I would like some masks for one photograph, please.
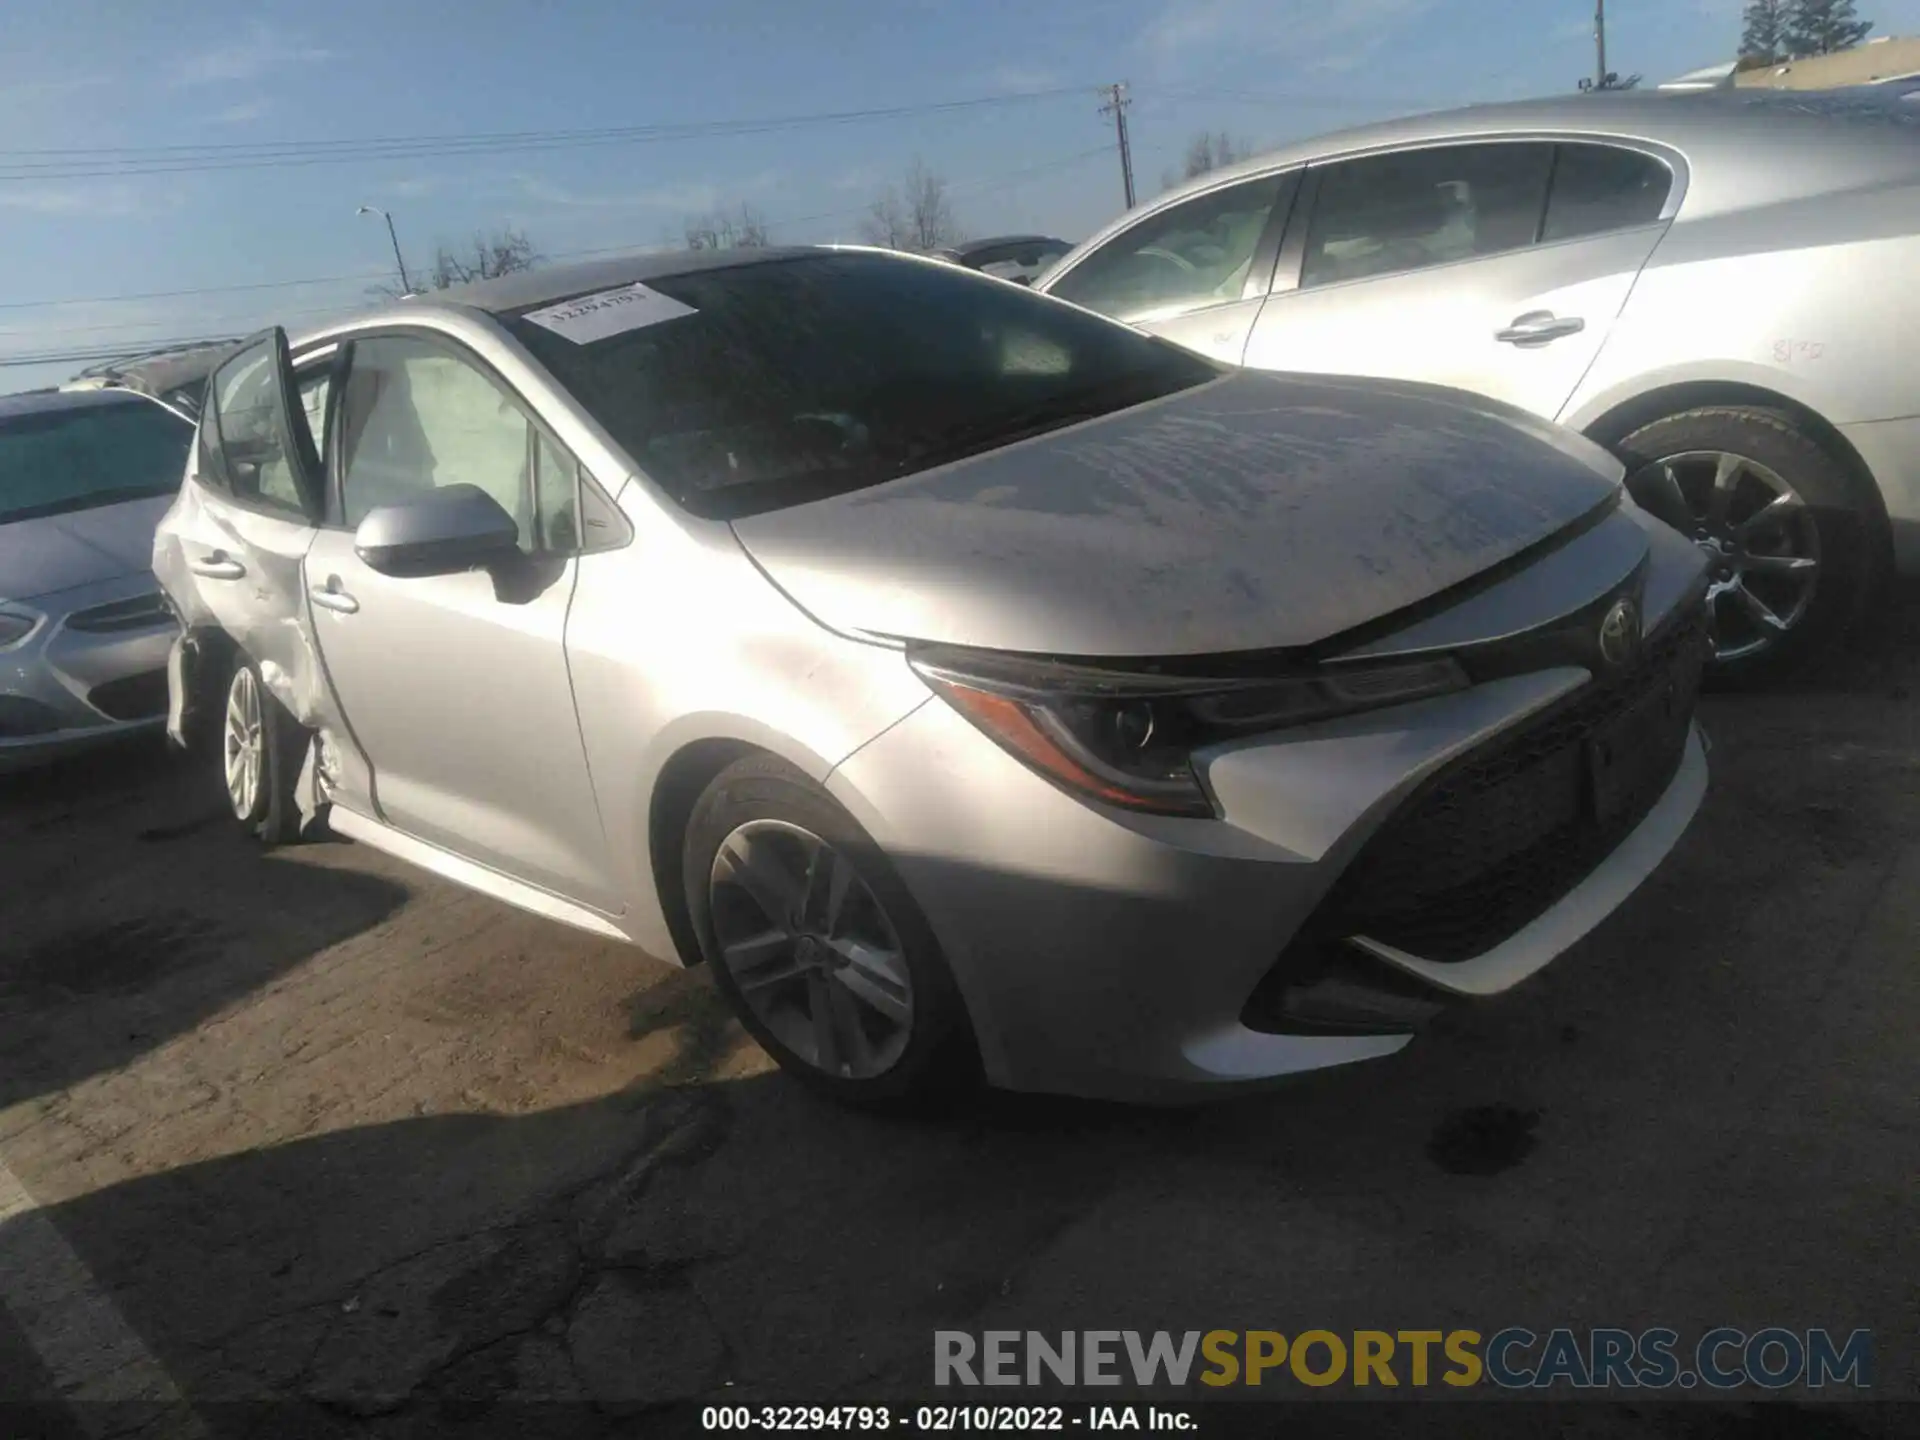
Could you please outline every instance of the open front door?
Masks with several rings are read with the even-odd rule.
[[[210,377],[188,485],[170,527],[178,554],[162,557],[197,603],[186,607],[193,625],[216,624],[257,663],[269,688],[302,722],[313,723],[324,696],[323,682],[306,628],[301,566],[319,522],[323,484],[319,455],[292,367],[286,334],[276,326],[252,337]]]

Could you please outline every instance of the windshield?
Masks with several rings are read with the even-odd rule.
[[[508,320],[511,329],[679,504],[706,518],[731,519],[841,494],[1199,384],[1222,373],[1214,364],[1163,342],[959,268],[844,252],[766,262],[656,279],[646,285],[691,310],[581,345],[524,316]]]
[[[181,485],[193,426],[154,402],[134,397],[115,397],[95,403],[0,416],[0,524],[170,493]]]

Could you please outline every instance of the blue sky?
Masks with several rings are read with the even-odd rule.
[[[425,266],[435,245],[508,224],[525,229],[545,255],[663,243],[690,213],[744,200],[766,216],[784,242],[854,238],[861,209],[917,156],[949,180],[958,217],[973,234],[1035,229],[1077,238],[1120,209],[1118,166],[1093,86],[1128,80],[1139,187],[1149,196],[1195,130],[1216,128],[1264,145],[1410,110],[1569,89],[1592,68],[1591,0],[611,0],[335,0],[324,6],[221,0],[168,5],[97,0],[9,0],[0,61],[0,176],[0,356],[246,330],[357,305],[391,267],[385,229],[358,204],[390,208],[410,264]],[[73,152],[268,143],[606,128],[873,109],[1065,89],[1067,93],[949,112],[686,140],[163,174],[72,173],[126,168],[111,158]],[[1611,0],[1608,55],[1613,68],[1658,80],[1731,56],[1738,39],[1740,0]],[[1920,0],[1863,0],[1859,11],[1885,34],[1920,32]],[[0,391],[54,382],[71,368],[0,368]]]

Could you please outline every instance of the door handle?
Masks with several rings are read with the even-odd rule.
[[[189,560],[189,568],[195,574],[205,578],[230,581],[242,578],[246,573],[244,565],[228,556],[222,551],[214,551],[204,558]]]
[[[356,599],[337,587],[337,582],[331,580],[328,585],[310,587],[310,598],[315,605],[341,614],[354,614],[360,608]]]
[[[1496,340],[1522,347],[1542,346],[1560,338],[1581,332],[1586,327],[1582,317],[1557,317],[1550,311],[1534,311],[1516,317],[1508,327],[1495,332]]]

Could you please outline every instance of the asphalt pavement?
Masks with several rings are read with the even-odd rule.
[[[225,823],[213,778],[151,746],[5,782],[0,794],[0,1399],[70,1403],[14,1422],[14,1433],[335,1435],[456,1433],[494,1401],[539,1405],[526,1427],[592,1435],[645,1422],[671,1400],[767,1401],[925,1392],[935,1329],[1351,1329],[1782,1326],[1875,1332],[1874,1398],[1920,1400],[1920,1044],[1920,705],[1920,629],[1910,608],[1793,685],[1706,701],[1714,784],[1700,816],[1665,868],[1580,947],[1516,992],[1453,1014],[1394,1059],[1306,1077],[1261,1097],[1185,1112],[994,1096],[930,1123],[884,1120],[832,1109],[780,1078],[731,1021],[705,977],[508,909],[341,841],[262,854]],[[1561,1433],[1898,1435],[1917,1412],[1803,1394],[1730,1414],[1562,1410]]]

